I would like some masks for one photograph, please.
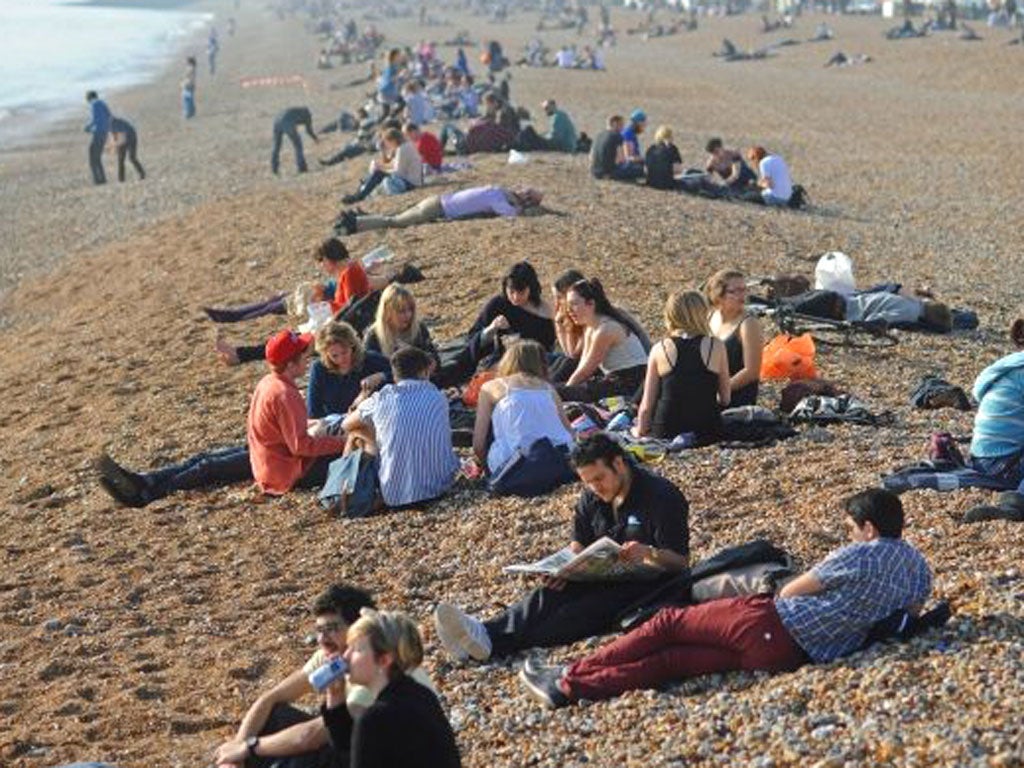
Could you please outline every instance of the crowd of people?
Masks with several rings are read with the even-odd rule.
[[[353,517],[430,504],[450,492],[466,466],[491,479],[502,476],[541,442],[550,447],[581,485],[567,548],[576,555],[605,537],[619,545],[622,562],[646,566],[658,575],[596,583],[548,578],[493,617],[476,618],[449,600],[438,603],[432,620],[443,649],[456,661],[483,661],[620,632],[623,612],[639,607],[649,612],[640,624],[564,668],[528,662],[520,672],[526,691],[552,709],[704,674],[742,669],[782,672],[843,657],[882,635],[892,616],[920,617],[931,594],[932,574],[922,554],[902,538],[905,514],[899,497],[884,489],[867,489],[842,501],[840,512],[851,541],[773,591],[694,602],[677,580],[691,568],[689,504],[681,488],[640,462],[626,448],[630,441],[687,439],[687,446],[711,446],[722,440],[724,412],[758,404],[766,330],[747,306],[747,275],[735,269],[720,269],[697,288],[677,287],[664,297],[663,330],[654,335],[606,289],[601,279],[569,268],[545,285],[528,260],[511,264],[463,337],[438,343],[424,323],[411,285],[423,275],[355,257],[341,237],[490,215],[512,219],[540,209],[544,194],[535,188],[483,185],[426,195],[397,213],[379,214],[348,207],[337,216],[333,234],[312,250],[326,281],[300,287],[301,304],[324,303],[328,313],[311,333],[284,327],[263,343],[235,346],[218,337],[215,352],[228,365],[262,360],[267,368],[250,398],[243,442],[209,449],[173,464],[136,472],[104,454],[97,463],[99,485],[119,504],[140,509],[171,494],[249,481],[265,496],[326,487],[337,469],[354,456],[359,482],[370,490],[366,504],[337,508]],[[422,42],[414,52],[392,47],[383,55],[371,103],[341,115],[319,132],[354,131],[357,136],[323,165],[374,153],[366,177],[342,202],[351,207],[377,193],[401,196],[424,186],[428,174],[444,170],[444,151],[589,152],[593,178],[786,207],[802,196],[783,157],[758,145],[741,152],[711,137],[702,167],[686,169],[669,125],[660,125],[645,148],[648,117],[643,109],[612,115],[591,144],[553,97],[541,102],[549,130],[523,125],[504,83],[493,78],[508,63],[498,46],[488,47],[488,81],[476,83],[463,50],[445,67],[433,46]],[[233,736],[215,750],[218,766],[400,766],[461,764],[456,739],[424,666],[423,636],[411,616],[378,609],[366,590],[338,583],[323,592],[313,608],[318,649],[308,662],[255,700]],[[1024,520],[1024,352],[1017,351],[983,370],[973,390],[979,405],[968,461],[975,470],[1008,484],[996,504],[971,508],[965,521]],[[134,130],[90,91],[90,162],[96,183],[104,182],[101,153],[109,131],[130,137],[119,145],[119,177],[127,155],[140,175]],[[944,322],[933,304],[889,290],[842,297],[847,320],[883,311],[917,322]],[[308,169],[298,128],[318,142],[309,108],[292,106],[274,118],[271,169],[277,175],[283,138],[292,143],[299,173]],[[209,320],[221,324],[295,312],[294,296],[288,290],[243,307],[206,307]],[[322,29],[334,41],[323,51],[327,60],[375,51],[383,38],[366,41],[347,25]],[[452,418],[474,389],[470,457],[460,464]],[[625,415],[625,430],[578,425],[575,414]],[[182,93],[186,118],[194,114],[195,61],[191,60]],[[294,703],[315,693],[321,697],[320,713],[308,714]],[[1024,319],[1012,329],[1014,344],[1024,349]],[[213,35],[208,54],[211,75],[220,45]],[[425,127],[440,121],[440,137]]]

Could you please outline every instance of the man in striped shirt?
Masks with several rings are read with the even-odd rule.
[[[395,383],[384,387],[361,403],[343,422],[345,433],[360,437],[365,451],[377,454],[379,484],[384,503],[389,507],[400,507],[439,497],[449,489],[459,465],[453,449],[447,398],[428,379],[434,361],[429,355],[418,348],[406,347],[395,352],[391,359]]]

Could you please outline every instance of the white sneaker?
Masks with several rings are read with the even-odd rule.
[[[435,626],[439,637],[447,652],[455,659],[460,661],[470,657],[477,661],[485,661],[490,658],[492,651],[492,643],[482,622],[466,614],[453,604],[442,602],[436,608],[434,614]]]

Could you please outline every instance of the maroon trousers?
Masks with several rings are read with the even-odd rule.
[[[780,621],[771,596],[752,596],[717,600],[693,606],[664,608],[640,627],[572,665],[564,677],[574,699],[602,699],[612,697],[630,689],[652,688],[671,681],[710,673],[737,670],[789,671],[798,667],[808,659]]]

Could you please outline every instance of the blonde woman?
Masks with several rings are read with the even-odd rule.
[[[436,696],[427,688],[414,680],[409,673],[419,667],[423,659],[423,646],[420,632],[411,618],[401,612],[379,612],[363,608],[361,617],[349,628],[344,658],[348,666],[348,680],[354,684],[364,686],[377,696],[374,702],[358,719],[353,719],[346,705],[345,678],[341,677],[327,688],[322,716],[336,752],[349,754],[348,764],[354,766],[387,766],[391,768],[419,768],[425,764],[438,768],[459,768],[461,761],[452,729]]]
[[[666,302],[664,316],[668,336],[652,348],[649,358],[642,399],[634,431],[636,435],[670,439],[682,433],[695,433],[699,443],[705,444],[717,440],[721,427],[720,409],[730,403],[730,379],[725,345],[711,334],[708,319],[709,308],[703,296],[697,290],[672,293]]]
[[[397,350],[404,347],[414,347],[423,350],[433,359],[436,367],[438,363],[438,354],[427,327],[419,321],[415,297],[406,287],[393,282],[383,290],[378,304],[374,323],[368,328],[364,336],[364,345],[367,351],[379,353],[388,358]]]
[[[709,278],[706,289],[706,295],[712,308],[710,323],[711,332],[725,344],[731,379],[731,405],[735,407],[756,404],[758,392],[764,342],[763,328],[757,318],[747,314],[745,307],[746,289],[746,278],[742,272],[731,270],[721,270]]]
[[[496,474],[519,449],[526,449],[539,439],[547,438],[556,447],[570,448],[573,439],[570,425],[563,412],[561,400],[547,379],[546,354],[542,346],[534,341],[527,340],[515,343],[504,353],[498,365],[496,378],[484,384],[480,391],[473,437],[473,450],[479,462],[485,463],[492,474]],[[488,436],[493,433],[493,440],[488,447]]]
[[[309,370],[307,393],[307,404],[308,414],[311,419],[321,419],[329,415],[347,413],[353,406],[391,380],[391,366],[388,358],[376,352],[366,351],[355,330],[346,322],[334,320],[322,327],[316,334],[315,346],[319,359],[315,360]]]
[[[683,173],[682,159],[678,149],[673,141],[673,133],[670,127],[663,125],[656,130],[654,137],[654,142],[648,149],[645,155],[645,162],[648,186],[659,190],[676,190],[680,188],[677,178]]]

